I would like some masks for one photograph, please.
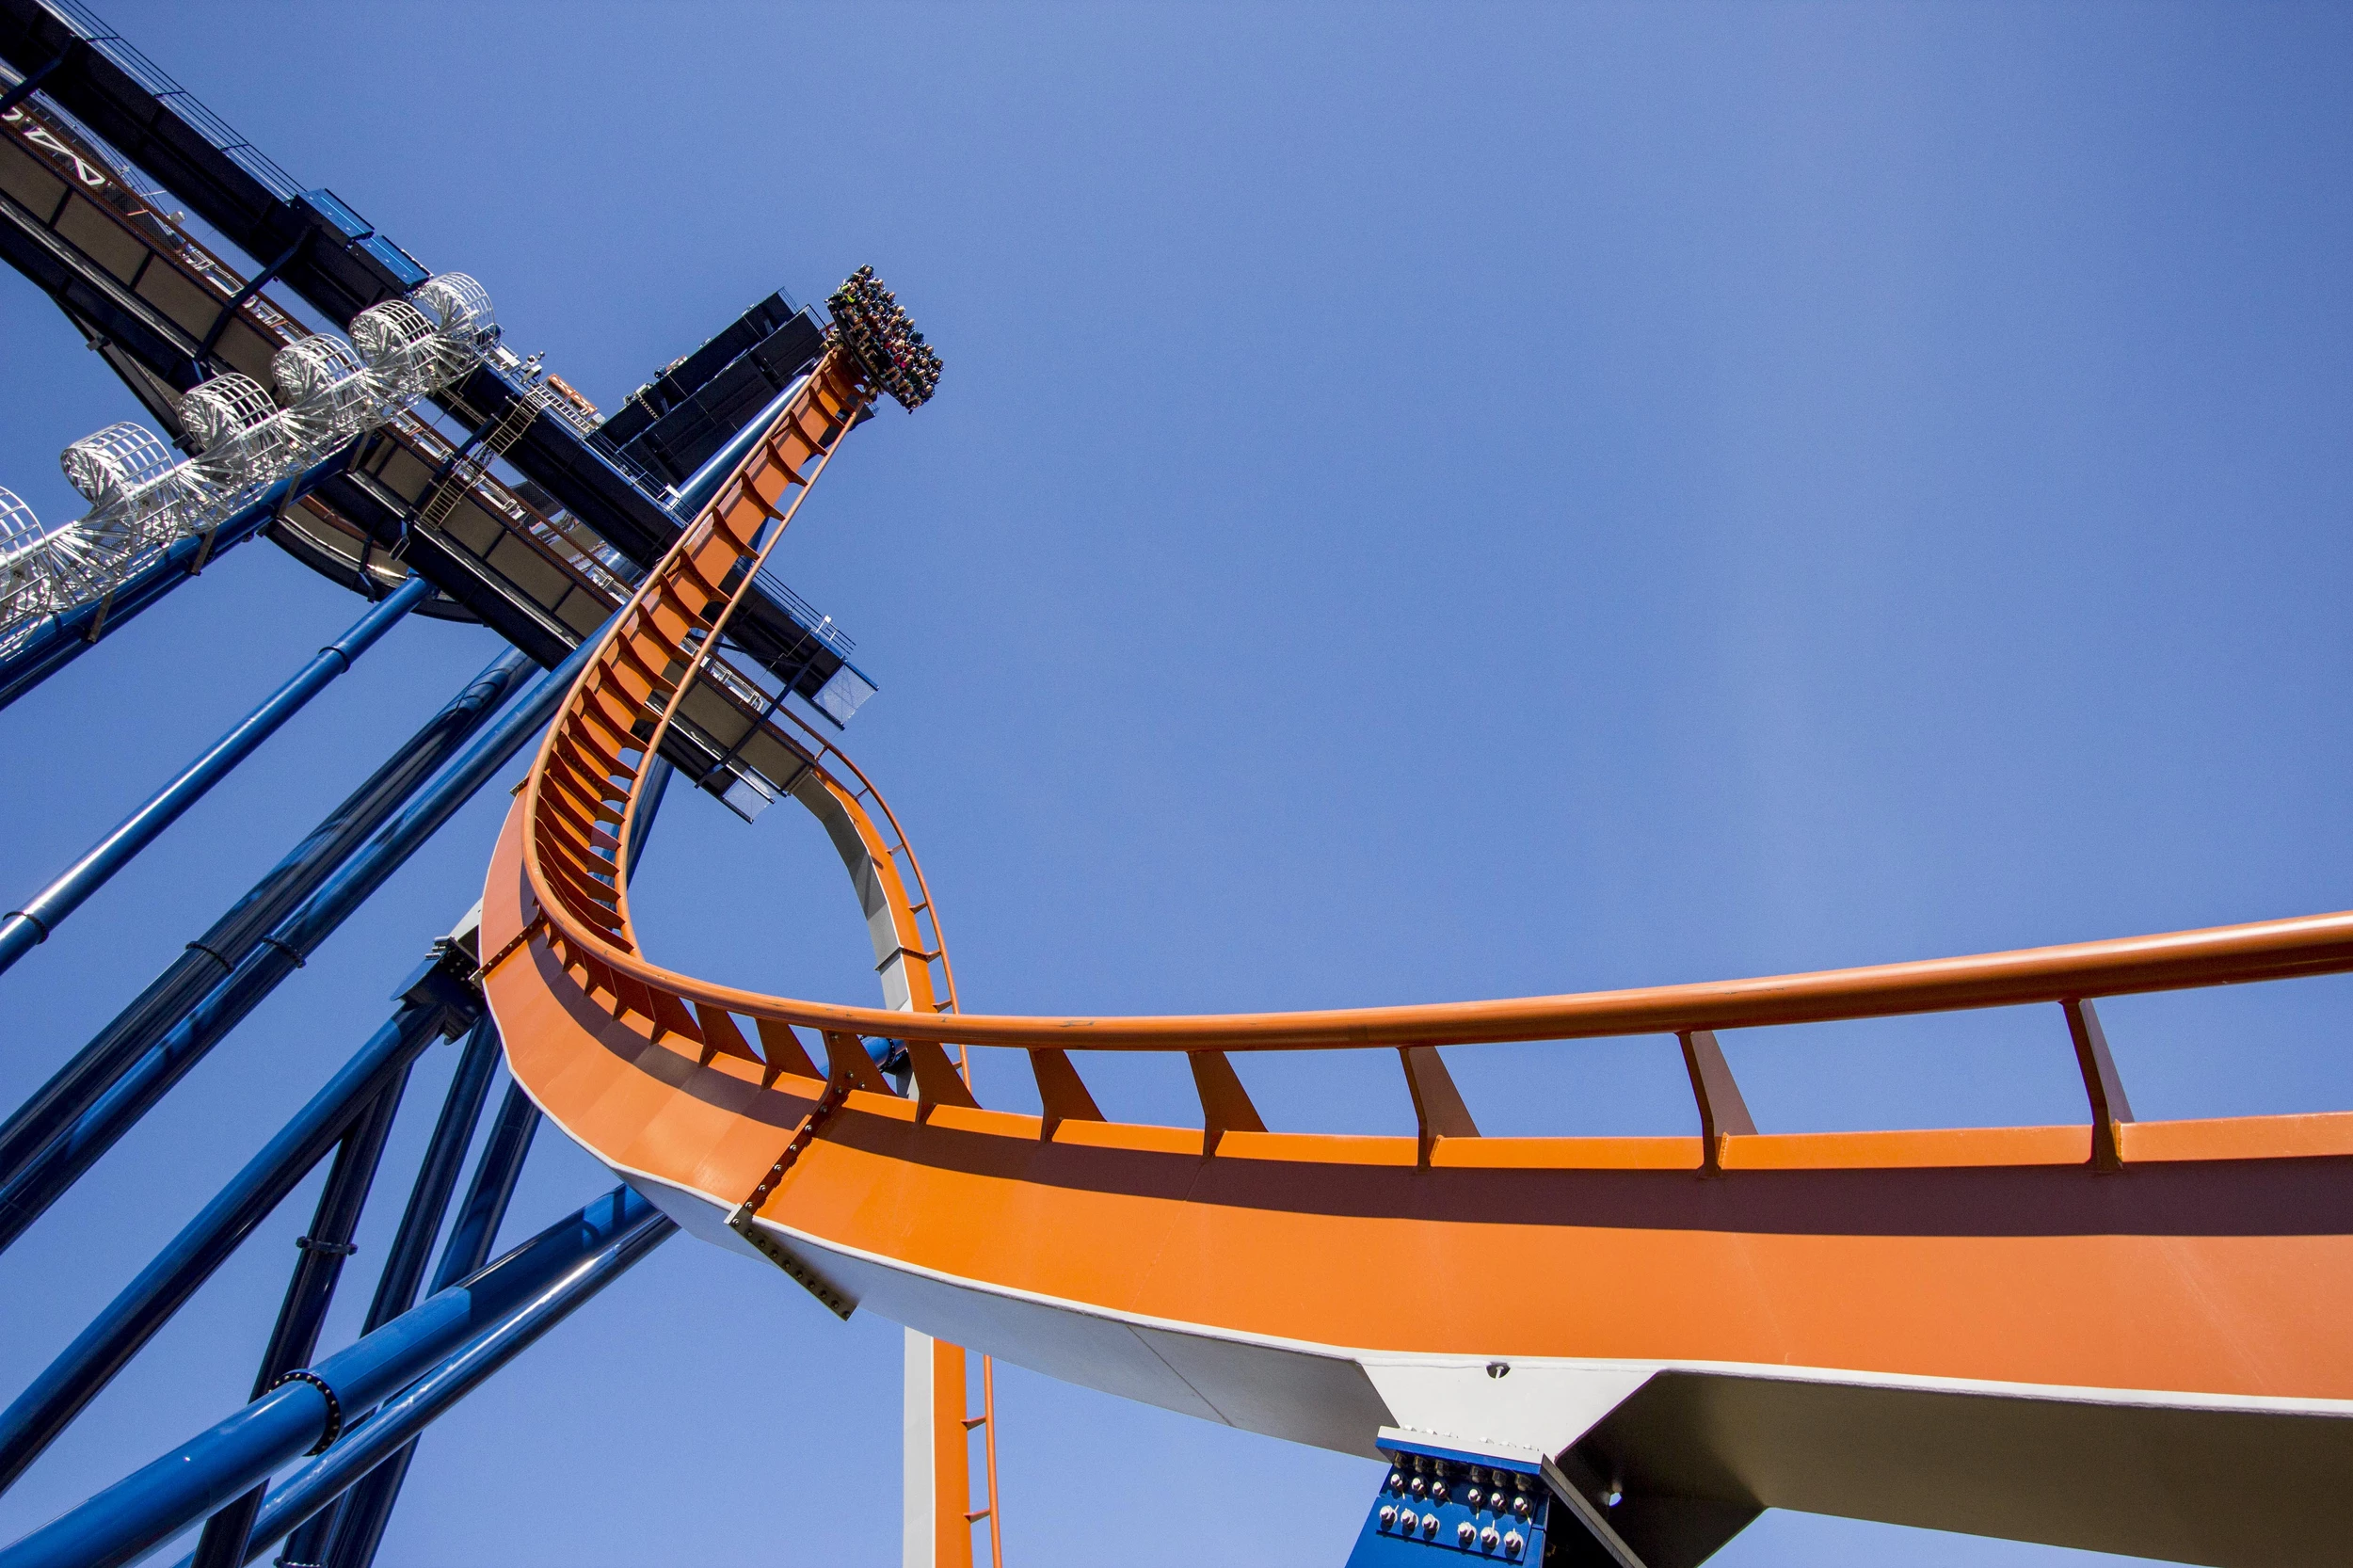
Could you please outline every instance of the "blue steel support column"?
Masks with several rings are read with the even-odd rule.
[[[511,1080],[497,1123],[477,1164],[468,1199],[445,1246],[433,1288],[438,1291],[479,1270],[494,1242],[541,1115],[528,1096]],[[356,1489],[339,1514],[324,1511],[311,1523],[328,1529],[307,1528],[288,1561],[303,1561],[302,1549],[316,1554],[320,1540],[331,1528],[331,1544],[311,1560],[336,1568],[369,1568],[414,1455],[413,1443],[392,1451]]]
[[[424,1048],[456,1022],[464,1028],[477,1016],[481,1001],[463,978],[472,959],[445,942],[400,992],[404,1005],[0,1416],[0,1489],[9,1485],[244,1240]]]
[[[0,1192],[0,1248],[8,1244],[314,950],[419,847],[545,726],[594,648],[592,637],[477,739],[359,854],[264,939],[184,1017]]]
[[[410,1064],[404,1063],[341,1142],[307,1233],[296,1240],[300,1253],[249,1398],[261,1399],[287,1372],[311,1362],[345,1259],[356,1250],[351,1243],[407,1085]],[[200,1568],[232,1568],[241,1561],[247,1535],[263,1500],[264,1489],[256,1486],[208,1520],[196,1552]]]
[[[14,1179],[40,1149],[92,1107],[108,1087],[226,976],[287,913],[314,891],[487,720],[519,683],[529,660],[510,649],[495,659],[194,942],[74,1057],[0,1127],[0,1187]],[[10,1233],[0,1227],[0,1247]]]
[[[308,1370],[0,1553],[0,1568],[121,1568],[306,1451],[325,1448],[339,1435],[343,1412],[376,1405],[455,1355],[464,1360],[446,1368],[471,1385],[608,1285],[676,1227],[646,1200],[625,1187],[607,1194],[504,1256],[500,1260]],[[320,1480],[264,1517],[256,1529],[280,1533],[381,1456],[371,1448],[331,1491]],[[263,1536],[248,1547],[254,1556],[271,1536]],[[390,1435],[405,1440],[414,1427]]]
[[[280,509],[345,467],[350,454],[347,449],[299,475],[272,485],[254,503],[216,526],[209,534],[178,540],[101,599],[78,606],[41,624],[0,660],[0,708],[5,708],[85,652],[99,640],[195,576],[199,568],[264,529]]]
[[[64,62],[66,56],[60,55],[28,73],[4,93],[0,93],[0,115],[15,107],[33,93],[42,81]]]
[[[675,772],[674,765],[665,758],[656,755],[648,766],[639,792],[639,804],[627,848],[626,863],[632,868],[639,863],[653,824]]]
[[[451,1083],[409,1200],[387,1256],[361,1333],[369,1333],[412,1307],[418,1296],[432,1245],[445,1215],[500,1058],[500,1042],[495,1024],[486,1012],[474,1026]]]
[[[1497,1568],[1540,1568],[1545,1560],[1555,1497],[1545,1475],[1547,1462],[1541,1451],[1500,1447],[1464,1448],[1383,1427],[1376,1447],[1391,1466],[1347,1560],[1346,1568],[1425,1568],[1436,1561],[1494,1563]],[[1575,1560],[1614,1563],[1636,1561],[1604,1524]]]
[[[361,1331],[371,1333],[415,1304],[434,1242],[452,1196],[502,1052],[495,1023],[487,1013],[475,1025],[453,1079]],[[285,1558],[290,1562],[317,1563],[326,1561],[328,1538],[341,1510],[331,1505],[315,1513],[296,1531]],[[376,1522],[368,1539],[378,1536],[407,1464],[404,1449],[397,1473],[389,1462],[354,1491],[349,1508],[389,1484],[389,1493],[371,1510]]]
[[[495,1240],[541,1113],[511,1081],[496,1129],[487,1144],[465,1206],[453,1231],[436,1276],[436,1289],[478,1269]],[[295,1532],[281,1562],[313,1568],[371,1568],[416,1451],[412,1441],[391,1454],[337,1503],[320,1509]],[[674,770],[667,760],[657,758],[648,769],[628,854],[628,864],[637,865]],[[495,1028],[487,1016],[483,1028]]]
[[[348,1487],[357,1498],[376,1476],[406,1466],[421,1431],[594,1293],[675,1232],[675,1223],[658,1215],[598,1257],[592,1272],[585,1272],[561,1294],[552,1291],[475,1340],[384,1403],[350,1438],[286,1479],[254,1526],[246,1560],[251,1561],[294,1523]],[[354,1488],[354,1478],[365,1474],[370,1480]],[[13,1568],[1,1557],[0,1568]],[[375,1542],[366,1543],[372,1558]]]
[[[422,577],[411,577],[361,617],[342,638],[321,649],[298,673],[55,880],[0,921],[0,973],[46,938],[60,922],[330,683],[350,668],[354,661],[435,590]]]
[[[478,1161],[465,1203],[450,1233],[432,1288],[436,1292],[478,1269],[492,1248],[541,1117],[538,1109],[519,1085],[510,1081],[498,1120]]]

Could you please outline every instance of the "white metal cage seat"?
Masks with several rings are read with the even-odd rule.
[[[95,506],[102,506],[158,479],[179,460],[158,435],[136,423],[117,423],[67,446],[60,455],[60,466],[72,487]]]
[[[332,334],[320,333],[298,339],[278,351],[271,362],[271,371],[281,396],[290,407],[312,402],[333,392],[340,392],[363,374],[364,366],[350,343]]]
[[[433,389],[440,381],[439,334],[436,323],[407,298],[383,301],[360,312],[350,324],[352,341],[380,395],[388,401],[411,400]]]
[[[28,550],[38,547],[45,533],[31,507],[4,487],[0,487],[0,565],[15,560]]]
[[[184,394],[178,411],[184,427],[198,451],[207,454],[263,424],[279,411],[276,405],[256,380],[233,371],[209,379]]]
[[[218,492],[216,487],[190,464],[175,462],[173,452],[152,431],[128,422],[114,424],[66,447],[59,461],[68,478],[93,504],[89,515],[72,526],[72,548],[80,569],[103,584],[117,581],[149,552],[200,526]],[[84,591],[104,591],[94,584]]]
[[[272,360],[272,376],[287,407],[287,421],[306,459],[313,460],[380,421],[385,410],[359,356],[347,342],[328,333],[302,338],[280,350]]]
[[[434,322],[438,330],[449,341],[471,343],[486,353],[500,334],[494,309],[486,289],[469,274],[453,272],[437,275],[410,294],[410,300]]]
[[[481,284],[470,275],[453,272],[435,276],[411,293],[408,299],[435,325],[442,385],[456,381],[479,365],[499,339],[500,330],[489,296]]]
[[[44,532],[30,507],[5,488],[0,488],[0,631],[49,612],[54,580]]]
[[[211,484],[227,492],[246,492],[267,485],[286,473],[298,455],[294,434],[276,405],[258,382],[241,374],[228,373],[201,383],[184,395],[177,410],[190,440],[201,455],[195,465]]]
[[[6,488],[0,488],[0,656],[16,648],[39,622],[102,591],[105,579],[89,567],[87,538],[77,524],[44,530],[28,505]]]

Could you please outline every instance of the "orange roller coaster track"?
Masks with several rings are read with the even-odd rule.
[[[1703,984],[1423,1006],[1188,1017],[1016,1017],[960,1013],[931,894],[895,818],[856,767],[811,733],[793,738],[808,765],[789,791],[824,824],[853,878],[888,1004],[872,1009],[767,996],[701,981],[648,960],[630,919],[625,856],[643,772],[764,558],[873,392],[856,359],[835,349],[607,630],[539,752],[489,867],[483,921],[486,983],[516,1078],[562,1128],[698,1236],[771,1259],[840,1313],[863,1304],[920,1331],[1088,1385],[1285,1438],[1370,1455],[1385,1428],[1543,1455],[1601,1560],[1665,1568],[1698,1562],[1771,1505],[2209,1563],[2338,1562],[2353,1526],[2353,1113],[2135,1122],[2102,1036],[2095,999],[2353,969],[2353,913],[1918,963]],[[2030,1003],[2059,1004],[2092,1112],[2074,1126],[1777,1135],[1755,1130],[1712,1031]],[[1701,1112],[1700,1137],[1482,1137],[1437,1047],[1649,1033],[1678,1035]],[[1267,1130],[1228,1053],[1334,1047],[1396,1051],[1417,1118],[1417,1137],[1308,1136]],[[1083,1050],[1184,1051],[1202,1102],[1199,1128],[1107,1121],[1071,1059]],[[949,1046],[1026,1049],[1044,1115],[982,1108]],[[858,1037],[905,1041],[913,1096],[893,1094]],[[964,1523],[939,1503],[936,1561],[970,1554]]]

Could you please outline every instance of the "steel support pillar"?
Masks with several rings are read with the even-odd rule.
[[[346,1490],[356,1501],[380,1475],[404,1474],[421,1431],[581,1303],[676,1231],[673,1223],[655,1215],[638,1231],[592,1260],[570,1297],[550,1298],[478,1339],[389,1400],[355,1431],[347,1443],[331,1448],[316,1463],[292,1475],[276,1490],[256,1525],[246,1561],[253,1560],[296,1521]],[[298,1560],[298,1551],[291,1545],[282,1561]],[[369,1477],[355,1486],[354,1477]]]
[[[422,577],[411,577],[356,622],[343,637],[322,648],[300,671],[56,878],[0,921],[0,973],[47,937],[66,918],[339,676],[410,611],[434,593]]]
[[[371,1568],[416,1450],[411,1441],[374,1468],[337,1503],[321,1509],[294,1532],[282,1563],[309,1568]],[[497,1126],[485,1151],[437,1272],[436,1288],[476,1269],[492,1245],[540,1116],[535,1105],[511,1081]],[[666,760],[657,757],[649,769],[632,832],[627,864],[637,865],[674,770]]]
[[[674,766],[667,758],[657,755],[647,763],[645,777],[639,791],[639,804],[627,848],[626,864],[632,868],[639,863],[653,824],[675,772]]]
[[[410,1308],[417,1300],[433,1242],[440,1229],[502,1052],[496,1026],[487,1012],[474,1025],[449,1087],[408,1201],[386,1259],[361,1333],[369,1333]]]
[[[360,852],[251,950],[225,979],[0,1191],[0,1248],[17,1236],[314,951],[441,825],[544,727],[594,649],[592,637],[488,728],[483,732]]]
[[[349,455],[345,450],[293,478],[277,481],[249,504],[203,534],[173,542],[98,600],[81,604],[42,623],[0,660],[0,709],[30,692],[106,635],[195,576],[201,568],[264,529],[280,509],[344,468]]]
[[[108,1087],[242,961],[280,920],[336,872],[497,709],[517,686],[529,661],[511,649],[493,661],[176,959],[71,1061],[0,1126],[0,1190],[14,1180],[40,1149],[91,1108]],[[0,1247],[10,1233],[0,1225]]]
[[[1505,1564],[1538,1565],[1545,1560],[1554,1500],[1544,1476],[1544,1456],[1533,1451],[1473,1451],[1456,1442],[1433,1442],[1384,1428],[1378,1445],[1391,1466],[1346,1562],[1349,1568],[1428,1568],[1459,1561],[1465,1555]]]
[[[479,1268],[492,1247],[541,1117],[538,1109],[519,1085],[510,1081],[496,1123],[476,1166],[467,1197],[453,1226],[431,1288],[437,1291]]]
[[[437,1292],[480,1269],[495,1241],[541,1115],[535,1104],[511,1081],[498,1120],[476,1165],[467,1199],[445,1244],[433,1287]],[[413,1443],[396,1448],[353,1487],[340,1508],[322,1507],[296,1533],[285,1560],[339,1568],[366,1568],[372,1563],[414,1454]]]
[[[5,114],[33,94],[42,81],[64,62],[65,56],[61,55],[41,65],[24,76],[0,95],[0,114]]]
[[[1603,1510],[1615,1505],[1616,1493],[1601,1488],[1599,1503],[1582,1494],[1548,1455],[1533,1449],[1383,1427],[1377,1446],[1391,1465],[1347,1560],[1347,1568],[1440,1568],[1467,1560],[1534,1568],[1548,1561],[1592,1568],[1644,1568],[1643,1562],[1611,1527]]]
[[[904,1336],[903,1434],[903,1568],[972,1568],[968,1430],[964,1423],[968,1403],[966,1350],[906,1328]]]
[[[472,1025],[482,1005],[468,978],[473,962],[465,950],[446,940],[400,990],[401,1008],[0,1416],[0,1489],[9,1485],[231,1254],[433,1039]]]
[[[623,1186],[521,1244],[496,1262],[275,1388],[265,1396],[0,1552],[0,1568],[121,1568],[306,1452],[324,1452],[325,1459],[292,1475],[264,1506],[248,1544],[248,1560],[413,1434],[422,1425],[597,1293],[676,1228],[649,1203]],[[343,1439],[344,1413],[378,1404],[407,1388],[395,1404]]]
[[[410,1064],[405,1061],[392,1073],[391,1080],[341,1141],[308,1231],[296,1240],[299,1255],[249,1398],[260,1400],[283,1375],[311,1362],[345,1259],[356,1251],[352,1240],[378,1167],[385,1144],[406,1089]],[[199,1568],[232,1568],[241,1561],[247,1535],[263,1500],[264,1488],[257,1485],[207,1521],[196,1556]]]

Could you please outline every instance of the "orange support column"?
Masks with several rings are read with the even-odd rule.
[[[972,1568],[969,1464],[966,1419],[967,1365],[965,1350],[907,1329],[905,1333],[904,1419],[903,1568]]]

